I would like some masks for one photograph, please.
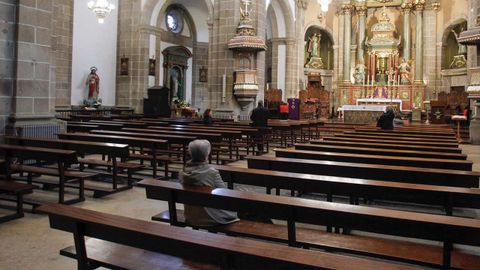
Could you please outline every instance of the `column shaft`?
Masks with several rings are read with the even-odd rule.
[[[403,54],[403,58],[407,61],[411,59],[411,53],[410,55],[411,45],[411,35],[410,22],[411,18],[410,13],[410,9],[405,9],[404,12],[404,19],[403,23],[404,33],[404,41]]]
[[[359,6],[358,5],[357,10],[359,17],[359,25],[358,40],[357,45],[358,43],[357,55],[357,59],[360,63],[364,63],[365,61],[364,52],[365,54],[365,48],[364,44],[365,40],[365,31],[366,25],[365,27],[366,21],[366,7],[364,6]]]
[[[417,8],[415,12],[416,14],[416,45],[415,66],[415,74],[414,79],[418,82],[423,80],[423,8],[417,6]]]
[[[347,6],[344,7],[344,14],[345,12],[344,19],[344,54],[343,69],[344,67],[343,74],[343,79],[345,82],[350,81],[350,66],[351,38],[351,7],[347,5]]]

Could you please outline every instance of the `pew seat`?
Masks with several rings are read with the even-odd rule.
[[[399,240],[384,239],[367,236],[341,234],[328,232],[314,229],[297,227],[297,242],[303,246],[308,248],[312,247],[334,252],[346,252],[350,254],[362,255],[407,262],[419,263],[429,265],[442,265],[442,258],[443,254],[442,247]],[[278,242],[288,243],[288,226],[277,224],[271,224],[243,219],[237,222],[225,225],[203,228],[213,232],[225,233],[229,235],[248,237]],[[478,256],[461,251],[457,249],[452,252],[452,268],[475,270],[480,264],[480,256]],[[169,211],[167,210],[152,217],[152,220],[169,223],[170,219]],[[183,210],[176,210],[178,226],[188,226],[186,222]]]
[[[229,236],[217,235],[140,220],[83,209],[56,204],[47,204],[40,207],[39,211],[49,214],[50,228],[72,233],[76,248],[70,247],[61,251],[62,255],[70,256],[78,261],[78,269],[94,269],[102,266],[113,269],[214,269],[261,270],[326,269],[350,269],[353,264],[357,270],[377,269],[388,270],[400,270],[419,269],[413,266],[389,263],[380,261],[295,248],[276,244],[246,239],[233,238]],[[171,256],[178,257],[173,261]]]
[[[5,215],[0,218],[0,223],[23,217],[24,216],[23,209],[23,195],[32,193],[35,186],[28,184],[20,183],[13,181],[9,181],[0,179],[0,194],[12,195],[15,197],[16,209],[15,213]]]
[[[210,264],[196,262],[188,260],[184,260],[180,258],[160,253],[153,252],[141,249],[94,238],[91,238],[85,241],[86,249],[88,253],[88,259],[92,265],[99,266],[111,269],[142,269],[146,270],[153,269],[170,269],[193,270],[220,270],[220,268]],[[74,246],[70,246],[60,250],[60,254],[69,258],[77,259],[77,254]]]
[[[115,166],[116,164],[117,169],[120,170],[127,170],[128,178],[128,182],[127,187],[132,187],[132,175],[134,171],[136,171],[140,170],[145,167],[144,165],[140,164],[125,162],[118,162],[114,165],[112,161],[108,161],[104,160],[89,158],[78,158],[79,164],[84,165],[97,166],[106,167],[109,169]]]

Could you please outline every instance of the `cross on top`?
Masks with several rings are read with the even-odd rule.
[[[250,12],[249,7],[251,4],[251,0],[242,0],[243,9],[242,7],[240,7],[242,18],[246,18],[248,17]]]

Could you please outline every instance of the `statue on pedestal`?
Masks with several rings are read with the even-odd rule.
[[[453,60],[451,64],[450,63],[450,68],[462,68],[466,67],[467,61],[465,56],[467,55],[467,46],[458,42],[458,35],[452,28],[451,32],[453,33],[458,46],[458,48],[457,55],[455,55]],[[461,32],[465,29],[462,28],[460,32]]]
[[[306,50],[306,54],[308,54],[308,62],[305,66],[306,68],[310,68],[321,69],[323,66],[323,62],[320,56],[320,48],[321,34],[317,33],[314,33],[311,37],[307,38],[309,39],[308,44]]]
[[[406,85],[411,84],[410,72],[411,68],[404,58],[403,57],[401,63],[398,67],[399,73],[401,78],[400,82],[402,85]]]
[[[354,76],[355,82],[355,84],[360,85],[365,83],[365,74],[366,66],[362,63],[360,63],[356,65],[355,70]]]

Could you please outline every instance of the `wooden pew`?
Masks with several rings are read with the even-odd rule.
[[[377,128],[358,128],[354,131],[361,132],[365,132],[377,134],[378,132],[383,133],[397,134],[412,135],[421,135],[431,137],[444,137],[455,138],[455,133],[451,130],[440,130],[436,131],[434,130],[412,129],[397,129],[397,128],[393,130],[384,130]]]
[[[461,187],[479,187],[479,182],[480,172],[470,172],[455,170],[435,169],[398,166],[369,164],[355,163],[301,159],[266,157],[247,157],[248,165],[249,168],[295,172],[344,177],[351,177],[377,180],[434,185]]]
[[[164,162],[165,166],[165,177],[168,178],[169,174],[169,164],[174,160],[169,156],[159,155],[159,151],[167,147],[167,140],[149,139],[125,136],[106,135],[102,135],[83,133],[62,133],[58,134],[60,139],[73,140],[78,140],[94,142],[115,143],[126,144],[133,148],[147,149],[151,150],[151,154],[135,153],[130,153],[128,157],[129,160],[134,160],[136,159],[152,161],[152,170],[153,178],[157,178],[157,166],[159,162]]]
[[[182,131],[190,133],[195,133],[199,132],[204,133],[209,133],[220,134],[222,138],[226,139],[228,142],[227,146],[230,160],[234,159],[233,158],[233,153],[234,141],[242,139],[242,131],[232,130],[205,129],[199,128],[192,126],[181,126],[178,125],[174,126],[162,126],[164,127],[156,126],[151,126],[145,127],[150,130],[173,131]],[[217,146],[217,153],[221,152],[220,151],[223,142],[216,142],[213,146]],[[237,159],[239,159],[238,148],[237,150]],[[218,154],[217,155],[217,162],[218,160]]]
[[[109,171],[111,169],[112,187],[111,189],[102,188],[97,185],[91,185],[85,184],[84,189],[94,191],[94,197],[101,197],[132,188],[133,184],[132,173],[145,167],[140,164],[130,163],[126,162],[129,156],[129,146],[126,144],[121,144],[75,140],[29,138],[10,136],[5,136],[6,140],[11,144],[26,146],[43,147],[76,151],[80,158],[78,159],[80,166],[80,170],[83,171],[85,165],[107,167]],[[127,185],[120,187],[118,185],[118,170],[127,170]],[[85,158],[86,155],[93,155],[97,154],[104,156],[108,156],[108,160]]]
[[[67,123],[67,132],[89,132],[96,129],[100,129],[98,125],[88,124],[71,124]]]
[[[23,207],[23,195],[32,193],[35,186],[27,184],[15,182],[15,181],[0,179],[0,195],[13,196],[16,205],[15,209],[15,213],[5,215],[0,217],[0,223],[6,222],[15,219],[20,218],[24,216]],[[9,200],[8,198],[4,198],[0,197],[0,200],[4,199]]]
[[[409,157],[389,156],[365,154],[345,153],[317,151],[284,149],[274,149],[276,157],[304,159],[331,161],[348,162],[356,163],[375,164],[400,166],[444,169],[453,170],[472,171],[473,162],[468,160],[438,159],[429,158]]]
[[[342,138],[365,139],[380,141],[385,141],[407,143],[433,146],[458,148],[458,142],[451,141],[449,140],[445,141],[445,140],[432,139],[410,138],[412,137],[388,136],[364,135],[359,135],[352,133],[350,134],[346,133],[341,134],[336,134],[335,137]]]
[[[327,136],[321,137],[324,141],[328,140],[329,141],[345,141],[367,143],[388,144],[397,145],[422,146],[428,149],[437,149],[441,148],[443,153],[444,148],[452,148],[445,151],[461,153],[461,149],[458,148],[458,143],[445,143],[439,142],[441,143],[431,142],[422,142],[411,140],[413,141],[405,141],[389,139],[386,140],[382,139],[354,137],[355,136],[349,137],[339,136],[340,134],[333,137]],[[310,142],[315,143],[315,140]]]
[[[438,141],[457,142],[455,137],[447,136],[433,136],[426,134],[408,134],[397,132],[383,132],[379,131],[375,132],[365,132],[356,130],[354,131],[345,131],[344,134],[349,134],[362,135],[373,136],[390,137],[411,138],[417,138],[421,140]]]
[[[110,130],[121,130],[124,126],[123,124],[119,123],[115,123],[110,121],[100,122],[90,122],[92,121],[84,122],[79,122],[71,121],[67,122],[67,128],[68,126],[69,125],[93,125],[97,126],[101,129]]]
[[[92,132],[93,134],[108,135],[126,136],[153,139],[167,140],[167,142],[171,147],[173,144],[177,144],[181,145],[182,157],[183,163],[186,164],[187,152],[187,144],[194,140],[198,138],[192,135],[178,135],[159,133],[145,133],[137,132],[117,131],[93,130]]]
[[[311,140],[310,143],[315,145],[320,144],[334,145],[345,146],[353,146],[371,148],[380,148],[398,150],[404,150],[425,151],[447,153],[454,153],[461,154],[462,152],[461,148],[445,147],[440,147],[428,146],[409,144],[387,141],[380,142],[376,140],[360,140],[354,139],[325,136],[320,140]]]
[[[341,177],[317,175],[255,169],[242,168],[231,166],[214,165],[214,168],[218,170],[230,189],[234,189],[234,184],[240,184],[265,187],[268,195],[274,187],[279,195],[279,189],[285,189],[293,191],[301,191],[326,194],[327,201],[333,202],[333,196],[346,196],[350,198],[350,204],[358,203],[358,198],[364,198],[430,205],[438,205],[443,206],[447,215],[453,215],[453,208],[458,207],[480,209],[480,189],[472,188],[464,188],[415,184]]]
[[[476,269],[480,262],[480,257],[473,256],[453,248],[454,243],[480,247],[480,220],[409,212],[402,211],[316,201],[298,198],[282,197],[249,192],[182,185],[178,183],[145,179],[138,183],[146,188],[147,198],[168,201],[169,205],[170,223],[174,225],[183,225],[177,215],[176,203],[221,208],[227,210],[260,214],[268,218],[287,221],[287,225],[280,229],[275,225],[256,222],[249,222],[242,227],[242,221],[222,226],[209,227],[209,229],[239,235],[261,238],[267,240],[285,242],[292,246],[312,247],[390,259],[449,269],[451,265],[465,269]],[[392,240],[378,237],[343,235],[323,232],[319,230],[297,228],[296,223],[302,223],[326,226],[332,226],[385,235],[405,237],[443,242],[443,247],[429,244],[419,244],[403,240]]]
[[[176,227],[104,213],[72,207],[48,204],[41,207],[41,211],[48,214],[51,228],[73,233],[75,245],[61,250],[60,254],[77,260],[79,269],[93,269],[99,267],[104,267],[114,269],[158,269],[211,270],[230,269],[247,270],[342,269],[351,269],[352,264],[359,270],[383,269],[388,270],[401,270],[418,269],[412,266],[395,264],[309,250],[304,250],[276,244],[246,239],[240,239],[229,236],[218,235]]]
[[[383,148],[378,146],[372,143],[371,148],[365,147],[355,147],[355,143],[351,146],[347,146],[350,144],[346,144],[346,146],[338,145],[333,145],[326,143],[322,144],[295,144],[295,149],[298,150],[323,151],[330,152],[348,153],[377,155],[390,156],[414,157],[425,158],[446,159],[463,160],[467,160],[467,155],[463,154],[450,153],[432,152],[423,151],[405,150],[398,150]]]
[[[70,164],[74,164],[78,163],[76,151],[54,149],[35,147],[28,147],[12,145],[0,144],[0,152],[5,153],[6,169],[6,179],[11,181],[13,173],[28,173],[27,181],[30,185],[32,182],[44,184],[44,187],[53,186],[58,187],[58,203],[71,204],[85,200],[84,193],[84,180],[95,177],[97,173],[90,173],[68,170],[67,168]],[[40,167],[31,165],[13,164],[14,159],[25,160],[31,159],[42,162],[52,163],[56,163],[57,168]],[[78,188],[78,198],[65,200],[65,187],[68,186]],[[32,174],[48,175],[59,177],[58,181],[52,180],[33,178]],[[38,206],[39,204],[31,201],[31,205]],[[76,183],[68,183],[74,181]]]

